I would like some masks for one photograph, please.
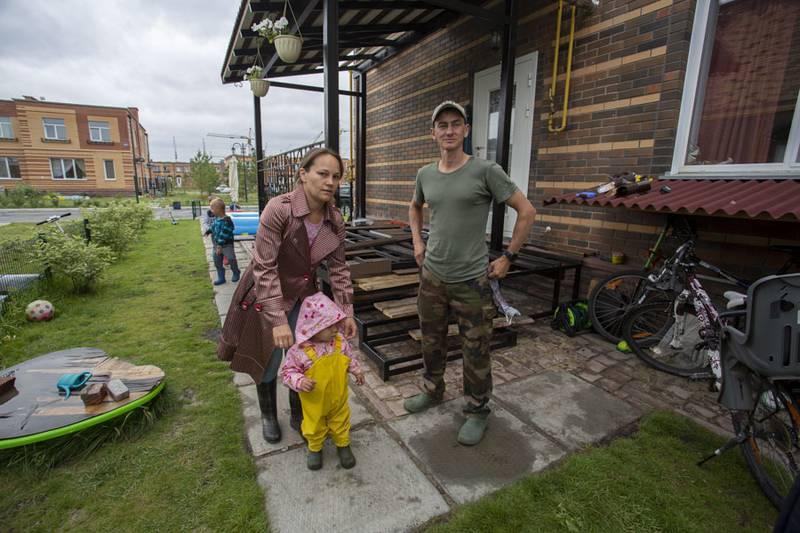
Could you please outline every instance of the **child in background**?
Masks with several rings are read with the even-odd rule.
[[[307,467],[313,471],[322,468],[322,450],[325,439],[329,434],[337,448],[340,465],[346,469],[354,467],[356,462],[350,447],[350,411],[348,401],[348,390],[347,373],[353,374],[358,385],[364,384],[364,377],[359,363],[353,356],[351,346],[339,331],[339,325],[346,317],[343,311],[323,293],[319,292],[305,299],[301,305],[295,332],[295,343],[286,354],[280,373],[285,385],[299,393],[303,412],[301,431],[308,444]]]
[[[227,259],[233,274],[231,281],[236,283],[240,277],[240,272],[236,258],[233,244],[234,242],[234,224],[232,220],[225,212],[225,204],[223,200],[216,198],[211,201],[210,206],[215,218],[213,223],[210,228],[214,247],[213,256],[214,262],[218,275],[218,279],[214,281],[214,285],[220,285],[225,283],[225,271],[223,258]]]

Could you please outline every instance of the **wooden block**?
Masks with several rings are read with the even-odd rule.
[[[105,398],[108,392],[108,390],[105,383],[93,383],[82,390],[80,396],[85,406],[95,405],[101,403]]]
[[[107,384],[108,393],[114,401],[120,401],[129,397],[130,392],[126,385],[122,381],[118,379],[111,379]]]
[[[533,318],[526,316],[515,318],[512,324],[513,326],[531,324],[535,322]],[[496,317],[493,321],[493,328],[508,327],[505,317]],[[422,337],[420,329],[413,329],[408,332],[413,340],[420,341]],[[457,336],[459,332],[457,324],[451,324],[448,328],[448,337],[453,336]]]
[[[391,261],[387,258],[369,258],[365,259],[357,258],[347,261],[350,271],[351,279],[362,278],[369,276],[380,275],[391,273]]]

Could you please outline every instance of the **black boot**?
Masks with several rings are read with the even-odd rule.
[[[267,383],[259,383],[256,385],[257,389],[259,405],[262,415],[262,430],[264,439],[270,443],[275,443],[281,441],[281,432],[277,418],[277,402],[276,394],[277,380],[273,380]]]
[[[301,401],[298,393],[292,390],[289,391],[290,415],[290,426],[298,432],[301,433],[301,425],[303,417]]]

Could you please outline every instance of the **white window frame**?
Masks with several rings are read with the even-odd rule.
[[[112,160],[103,160],[103,166],[104,170],[105,180],[110,181],[116,181],[116,171],[114,163],[114,162],[113,158]],[[112,170],[113,174],[113,177],[109,178],[107,170],[108,170],[107,163],[111,163]]]
[[[90,136],[90,140],[93,142],[99,142],[108,143],[112,142],[109,121],[88,121]],[[103,129],[107,134],[107,139],[103,139]],[[99,132],[99,138],[95,138],[94,133]],[[105,126],[101,126],[102,123]]]
[[[11,121],[11,117],[2,116],[0,119],[0,138],[7,139],[14,139],[13,125]],[[7,129],[8,134],[5,133]]]
[[[86,179],[85,160],[78,158],[79,159],[69,158],[50,158],[50,162],[51,176],[54,181],[85,181]],[[76,177],[72,178],[67,177],[66,168],[64,165],[64,161],[68,161],[68,160],[72,162]],[[54,174],[52,169],[53,161],[59,161],[61,166],[62,176],[61,178],[56,178]],[[77,164],[78,160],[82,162],[84,167],[84,177],[81,178],[77,177],[77,170],[78,166]]]
[[[8,160],[12,158],[17,160],[17,166],[19,166],[19,158],[12,156],[0,156],[0,179],[7,180],[22,180],[21,176],[17,178],[12,176],[10,170],[10,164]]]
[[[55,140],[64,141],[68,140],[67,136],[67,132],[65,120],[62,118],[43,118],[43,126],[45,138],[47,140]],[[54,127],[56,136],[54,137],[48,135],[48,127]],[[48,124],[48,121],[61,121],[61,124]],[[59,129],[63,129],[63,138],[58,136]]]
[[[783,162],[771,163],[691,165],[686,164],[689,143],[694,116],[703,106],[708,71],[710,64],[719,6],[736,0],[697,0],[684,85],[672,164],[670,174],[679,177],[691,177],[706,178],[714,176],[725,177],[746,177],[797,178],[800,174],[800,97],[799,91]]]

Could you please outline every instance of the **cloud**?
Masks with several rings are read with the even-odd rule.
[[[187,160],[206,143],[206,150],[217,158],[229,154],[233,140],[205,137],[208,132],[245,135],[254,128],[253,98],[247,86],[221,85],[220,72],[239,4],[238,0],[199,2],[192,0],[126,0],[54,2],[50,0],[3,0],[0,7],[0,99],[18,98],[23,95],[42,96],[51,101],[139,108],[141,122],[148,131],[152,159],[173,161],[173,136],[180,160]],[[266,153],[276,153],[311,142],[324,128],[322,93],[272,88],[262,102],[262,121]],[[321,76],[293,77],[292,82],[322,86]],[[347,99],[340,99],[341,127],[349,129]],[[342,152],[348,151],[348,138],[342,136]],[[346,86],[347,75],[342,72],[340,84]]]

